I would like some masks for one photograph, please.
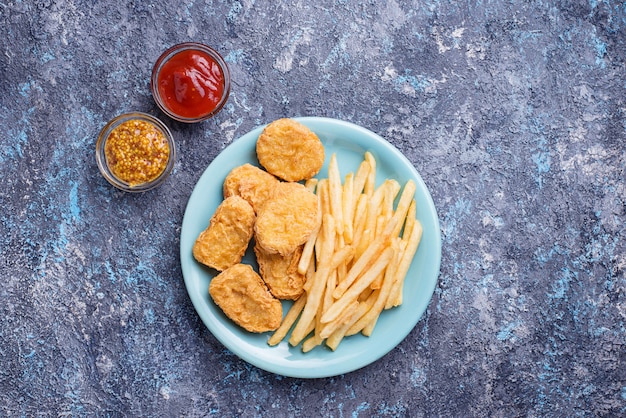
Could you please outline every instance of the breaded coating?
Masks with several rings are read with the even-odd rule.
[[[270,254],[265,251],[257,244],[254,249],[259,267],[259,271],[262,278],[272,294],[279,299],[285,299],[296,300],[303,292],[303,287],[306,280],[306,276],[298,272],[298,265],[302,252],[303,247],[299,246],[292,254],[286,256],[282,256],[278,254]]]
[[[323,165],[325,156],[324,147],[318,136],[307,127],[296,120],[285,118],[273,121],[266,126],[257,141],[256,148],[257,157],[261,165],[270,173],[289,182],[295,182],[309,179],[319,172]]]
[[[273,188],[280,182],[276,177],[260,168],[248,163],[235,167],[227,176],[223,185],[223,193],[225,198],[235,195],[238,195],[250,203],[256,213],[269,197]]]
[[[258,213],[254,228],[256,242],[267,252],[271,254],[279,254],[283,256],[292,254],[300,245],[304,244],[310,235],[319,225],[320,220],[318,216],[319,209],[319,198],[302,184],[289,182],[281,182],[276,187],[271,196],[262,207]]]
[[[220,271],[240,262],[250,242],[256,217],[252,206],[245,200],[238,196],[231,196],[223,201],[218,207],[210,220],[209,226],[198,236],[193,248],[193,254],[196,260],[201,263]]]
[[[212,279],[209,286],[209,293],[215,303],[221,308],[225,315],[237,324],[250,332],[260,333],[277,329],[282,321],[282,303],[270,293],[262,279],[248,264],[236,264],[222,272]]]

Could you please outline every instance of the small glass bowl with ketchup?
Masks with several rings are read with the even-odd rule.
[[[191,123],[200,122],[210,118],[219,112],[227,101],[230,91],[230,74],[226,63],[219,53],[207,45],[193,42],[187,42],[172,46],[160,56],[153,67],[151,79],[151,90],[156,103],[163,112],[172,119],[182,122]]]

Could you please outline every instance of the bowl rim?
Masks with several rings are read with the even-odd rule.
[[[118,115],[109,121],[101,130],[96,141],[96,161],[99,169],[104,178],[112,185],[121,190],[128,192],[142,192],[150,190],[162,184],[169,176],[173,169],[176,158],[176,147],[172,133],[166,125],[160,120],[154,116],[140,111],[133,111]],[[107,141],[112,131],[124,122],[134,119],[142,120],[152,124],[159,130],[160,130],[168,142],[169,152],[167,163],[163,171],[153,180],[135,185],[132,185],[116,177],[111,171],[106,160],[105,147]]]
[[[221,111],[229,98],[231,86],[230,70],[222,55],[213,48],[205,44],[197,42],[184,42],[173,45],[162,53],[155,62],[151,74],[150,87],[154,100],[161,111],[169,117],[177,121],[185,123],[195,123],[204,121],[214,116]],[[166,106],[159,92],[158,85],[158,79],[163,65],[176,55],[184,50],[194,50],[201,51],[209,55],[217,64],[220,68],[224,79],[224,87],[222,95],[216,107],[209,113],[193,118],[184,117],[175,113]]]

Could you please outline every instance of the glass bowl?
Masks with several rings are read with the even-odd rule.
[[[129,192],[143,192],[154,188],[163,183],[172,171],[176,157],[176,148],[171,132],[165,124],[158,119],[148,114],[140,112],[131,112],[117,116],[105,125],[98,136],[96,144],[96,161],[101,173],[107,181],[118,189]]]
[[[209,46],[194,42],[187,42],[175,45],[165,51],[157,60],[153,68],[150,82],[153,98],[161,110],[169,117],[175,120],[186,123],[195,123],[209,119],[219,112],[225,104],[229,96],[230,90],[230,74],[227,64],[219,53]]]

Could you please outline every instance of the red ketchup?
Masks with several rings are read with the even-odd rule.
[[[153,93],[157,102],[165,112],[176,119],[188,122],[193,122],[203,120],[220,110],[224,104],[229,92],[229,80],[226,65],[218,54],[207,47],[194,48],[187,45],[171,54],[172,49],[159,59],[153,75],[152,85]]]

